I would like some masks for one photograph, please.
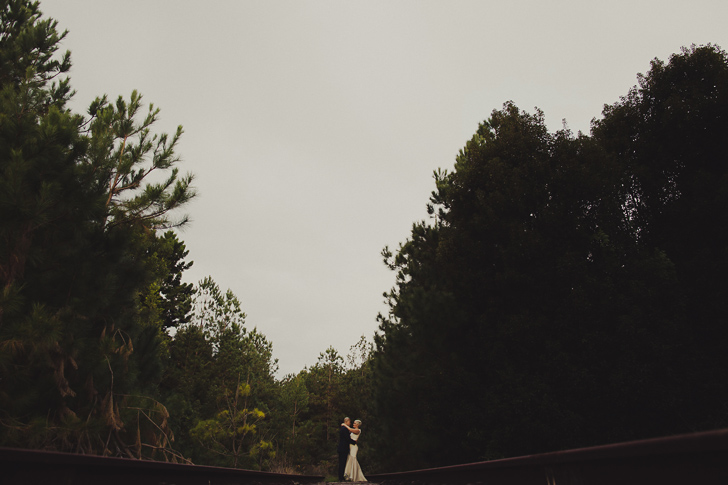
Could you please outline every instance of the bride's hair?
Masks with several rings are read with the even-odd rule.
[[[358,419],[354,421],[355,424],[359,424],[361,426],[362,423],[360,419],[359,421]]]

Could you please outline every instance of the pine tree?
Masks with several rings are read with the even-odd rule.
[[[197,285],[193,300],[193,310],[189,322],[179,327],[170,342],[170,357],[162,387],[163,395],[171,410],[171,426],[179,437],[180,449],[195,462],[213,465],[258,468],[268,467],[273,452],[267,416],[270,416],[270,404],[278,397],[275,382],[276,362],[272,357],[272,345],[256,328],[248,329],[245,324],[246,315],[241,308],[240,301],[230,289],[224,293],[210,276]]]
[[[141,302],[154,282],[161,279],[155,229],[183,223],[185,218],[171,220],[170,213],[192,198],[191,177],[178,178],[174,149],[180,130],[174,138],[150,135],[157,111],[153,109],[141,123],[134,118],[142,103],[135,92],[128,103],[121,99],[112,107],[101,97],[89,108],[90,118],[72,113],[65,105],[73,94],[66,74],[70,68],[70,54],[56,55],[63,34],[56,31],[56,21],[42,18],[37,1],[8,0],[0,3],[0,248],[0,375],[3,385],[0,395],[0,442],[5,445],[130,456],[174,459],[164,406],[154,399],[160,374],[164,335],[153,297]],[[153,171],[171,172],[163,184],[144,183],[146,176]]]

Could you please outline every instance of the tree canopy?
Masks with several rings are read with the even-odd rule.
[[[436,188],[427,207],[432,219],[413,225],[410,238],[395,251],[383,250],[386,264],[396,273],[396,285],[388,294],[390,313],[382,316],[375,355],[375,415],[381,439],[377,444],[389,467],[430,466],[525,454],[725,426],[726,383],[726,338],[719,315],[725,315],[726,232],[728,225],[724,212],[728,176],[725,133],[728,89],[728,60],[724,51],[712,45],[685,49],[665,63],[657,60],[628,95],[604,109],[603,118],[593,122],[591,137],[565,129],[549,134],[541,112],[528,114],[509,102],[491,114],[457,157],[454,170],[435,172]]]
[[[365,422],[358,459],[369,472],[435,466],[534,453],[728,426],[728,332],[724,331],[728,300],[728,214],[728,55],[715,45],[691,46],[663,61],[656,59],[634,87],[593,121],[590,134],[548,130],[539,109],[530,114],[509,101],[491,113],[457,156],[452,170],[437,170],[426,221],[413,224],[409,238],[393,251],[386,247],[381,254],[396,278],[373,346],[363,335],[346,356],[328,346],[311,367],[278,379],[272,343],[249,322],[237,296],[208,277],[195,285],[183,282],[183,273],[192,265],[184,242],[171,230],[189,221],[181,211],[195,195],[192,176],[180,174],[177,146],[183,128],[170,135],[154,132],[159,111],[134,90],[128,98],[99,96],[82,115],[71,111],[70,54],[58,52],[64,35],[53,20],[43,18],[37,1],[0,0],[0,445],[327,475],[335,467],[337,430],[345,414]]]

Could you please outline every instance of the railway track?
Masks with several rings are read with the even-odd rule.
[[[300,485],[321,483],[325,480],[323,476],[294,475],[216,467],[108,457],[4,448],[0,448],[0,484],[8,485],[168,485]]]
[[[388,474],[367,474],[369,485],[640,485],[728,484],[728,429],[534,455],[522,457]],[[323,485],[324,476],[293,475],[205,466],[27,450],[0,448],[0,482],[4,485],[204,485]]]
[[[728,485],[728,429],[622,443],[483,462],[390,474],[367,474],[367,478],[381,485],[457,485],[472,484],[495,485],[668,485]]]

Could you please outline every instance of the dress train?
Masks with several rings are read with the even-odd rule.
[[[358,450],[358,446],[354,445],[350,445],[350,452],[346,462],[345,473],[346,479],[356,482],[366,482],[367,480],[363,474],[363,473],[356,457]],[[352,433],[351,438],[358,441],[359,436]]]

